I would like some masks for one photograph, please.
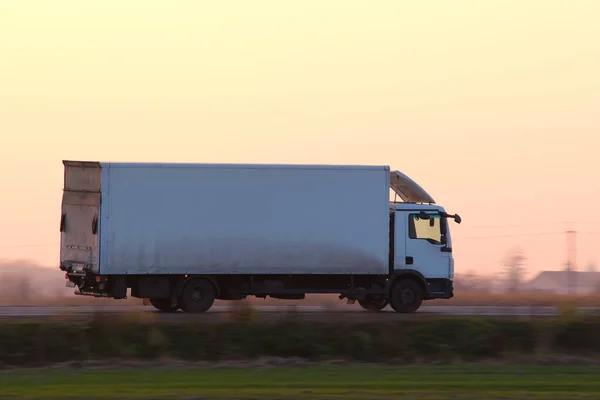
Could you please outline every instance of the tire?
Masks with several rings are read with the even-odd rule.
[[[385,298],[376,299],[368,297],[369,298],[367,298],[363,300],[359,300],[359,303],[362,308],[369,311],[380,311],[384,309],[389,303],[387,299]]]
[[[180,299],[181,309],[188,313],[202,313],[211,308],[215,300],[216,295],[216,291],[213,285],[208,281],[204,279],[196,279],[187,283],[183,289]]]
[[[174,307],[171,306],[171,301],[170,299],[162,298],[153,298],[151,299],[150,300],[150,304],[158,310],[164,312],[175,312],[179,309],[178,305]]]
[[[424,294],[421,285],[413,279],[402,279],[393,285],[390,295],[390,305],[397,313],[412,313],[419,309],[423,301]]]

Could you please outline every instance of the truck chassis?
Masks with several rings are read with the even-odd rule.
[[[416,311],[424,300],[438,299],[448,299],[453,297],[453,280],[441,278],[426,279],[418,271],[412,270],[397,271],[389,275],[269,275],[114,275],[106,276],[91,274],[62,267],[66,272],[67,285],[78,287],[76,294],[117,299],[126,299],[129,291],[132,297],[148,299],[156,309],[166,312],[181,310],[188,313],[201,313],[210,309],[215,300],[242,300],[249,296],[260,298],[291,299],[304,299],[307,294],[338,294],[340,299],[347,299],[349,303],[358,302],[365,310],[378,311],[383,309],[389,304],[395,312],[408,313]]]

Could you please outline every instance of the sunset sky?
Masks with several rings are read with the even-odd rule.
[[[529,271],[561,268],[566,256],[567,221],[578,231],[577,265],[581,270],[594,261],[600,267],[600,45],[600,1],[375,1],[90,1],[0,1],[0,259],[29,259],[52,268],[58,266],[60,206],[64,159],[120,161],[358,164],[390,165],[419,182],[447,211],[460,214],[464,223],[451,225],[458,274],[471,270],[484,274],[497,271],[506,252],[518,245],[525,251]]]

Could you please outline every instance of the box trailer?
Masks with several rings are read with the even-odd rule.
[[[61,235],[60,268],[66,272],[67,286],[77,287],[76,294],[125,299],[129,289],[132,297],[147,298],[160,311],[204,312],[211,307],[215,299],[236,300],[251,296],[301,300],[308,293],[334,293],[369,310],[381,310],[389,304],[397,312],[413,312],[419,308],[423,300],[453,297],[453,260],[448,217],[460,222],[460,217],[449,215],[416,183],[403,174],[384,166],[114,163],[63,160],[65,174],[60,227]],[[390,189],[402,202],[390,201]]]

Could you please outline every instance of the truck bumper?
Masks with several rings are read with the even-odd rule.
[[[72,288],[76,288],[75,294],[79,295],[99,297],[112,297],[111,286],[108,277],[95,274],[86,270],[85,266],[81,264],[61,263],[60,265],[60,269],[65,272],[66,282],[66,286]]]
[[[445,278],[447,279],[428,279],[427,281],[429,289],[429,299],[449,299],[454,296],[453,287],[453,280]]]

